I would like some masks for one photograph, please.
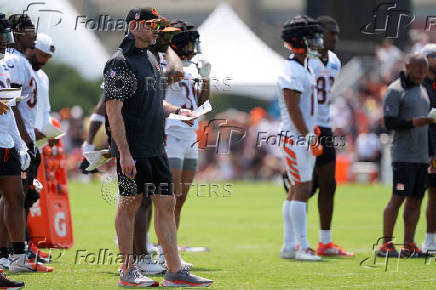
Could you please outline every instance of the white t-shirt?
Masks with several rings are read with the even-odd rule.
[[[278,86],[280,91],[279,98],[279,104],[281,116],[281,121],[280,132],[284,132],[285,135],[290,136],[291,134],[297,137],[302,134],[297,130],[290,116],[290,114],[285,103],[283,90],[288,89],[300,92],[301,93],[299,106],[305,123],[309,132],[312,132],[316,124],[317,112],[317,107],[315,87],[315,82],[314,77],[310,69],[305,64],[304,66],[297,61],[292,59],[290,59],[285,62],[284,68],[278,79]]]
[[[36,106],[38,101],[37,90],[38,90],[32,67],[24,55],[15,48],[12,53],[6,53],[5,58],[5,62],[9,69],[11,83],[20,85],[22,89],[22,96],[28,96],[18,104],[18,109],[23,119],[26,130],[32,140],[35,141],[35,135],[34,130],[37,110]]]
[[[16,123],[13,111],[10,107],[6,114],[0,115],[0,148],[11,148],[16,147],[18,151],[26,148],[24,141],[21,139]],[[0,61],[0,88],[10,88],[10,80],[9,69],[2,59]]]
[[[314,75],[316,82],[316,88],[318,100],[318,112],[317,125],[321,127],[331,128],[331,122],[330,113],[331,103],[332,99],[331,90],[336,79],[339,73],[341,67],[341,63],[335,53],[328,51],[328,61],[326,65],[318,58],[309,59],[309,66]]]
[[[47,74],[43,70],[39,70],[34,72],[38,90],[37,91],[37,96],[38,100],[37,105],[37,112],[35,124],[36,128],[41,131],[49,121],[51,108],[49,98],[49,80]]]

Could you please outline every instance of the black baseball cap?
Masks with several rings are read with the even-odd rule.
[[[146,21],[148,20],[159,19],[159,16],[157,10],[153,8],[149,7],[144,7],[146,8],[135,8],[130,10],[125,19],[128,24],[131,21],[141,21],[145,20]]]

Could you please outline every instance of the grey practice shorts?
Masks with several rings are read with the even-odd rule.
[[[169,158],[169,164],[170,168],[175,168],[185,170],[193,170],[198,171],[198,159],[185,159],[183,160],[179,158]]]

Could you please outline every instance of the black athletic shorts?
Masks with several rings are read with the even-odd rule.
[[[117,167],[119,190],[121,196],[130,196],[138,194],[145,194],[146,196],[154,194],[159,195],[173,195],[174,190],[173,179],[170,170],[167,156],[166,153],[160,156],[137,159],[135,161],[137,174],[134,180],[125,176],[122,172],[119,159],[117,157]]]
[[[321,133],[318,139],[320,143],[323,147],[323,154],[319,156],[316,158],[315,167],[322,167],[322,166],[331,162],[336,162],[336,155],[335,142],[333,134],[331,128],[319,127]]]
[[[5,176],[17,176],[15,175],[21,176],[21,168],[19,155],[15,148],[5,149],[7,148],[0,148],[0,177]]]
[[[412,197],[417,197],[418,199],[422,199],[424,195],[428,185],[428,175],[427,171],[428,167],[428,164],[422,163],[396,162],[392,162],[393,174],[393,194],[398,195]]]

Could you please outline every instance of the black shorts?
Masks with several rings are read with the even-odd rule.
[[[122,172],[119,159],[117,157],[117,167],[119,190],[121,196],[130,196],[138,194],[145,194],[146,196],[154,194],[159,195],[173,195],[174,190],[173,179],[170,170],[167,155],[163,154],[164,155],[153,157],[136,159],[136,169],[137,173],[135,179],[127,178]]]
[[[0,148],[0,177],[5,176],[21,176],[21,167],[19,155],[15,148],[5,149],[7,148]]]
[[[419,199],[422,199],[424,195],[427,188],[428,182],[428,175],[427,171],[428,167],[428,164],[422,163],[396,162],[392,162],[393,174],[393,194],[402,196],[415,197]]]
[[[315,167],[319,168],[320,167],[331,162],[336,162],[336,155],[335,142],[333,134],[331,128],[319,127],[319,128],[321,132],[320,136],[318,138],[320,143],[323,147],[323,154],[319,156],[316,158]]]

